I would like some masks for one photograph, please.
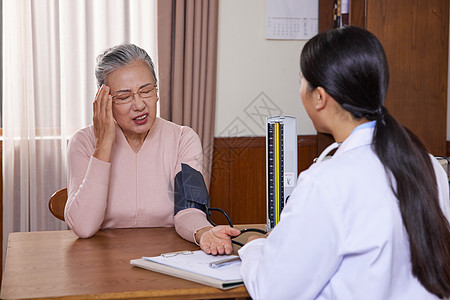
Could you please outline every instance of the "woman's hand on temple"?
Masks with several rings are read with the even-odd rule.
[[[204,228],[199,230],[196,234],[196,238],[199,242],[200,247],[205,253],[214,255],[231,254],[233,250],[231,239],[231,237],[237,236],[240,234],[240,230],[231,227],[227,225],[220,225],[210,228]]]
[[[114,144],[115,138],[115,123],[112,111],[112,96],[108,93],[110,93],[110,88],[104,84],[97,92],[93,105],[93,117],[94,131],[97,141],[95,150],[93,156],[101,160],[108,161],[109,163],[113,142]]]

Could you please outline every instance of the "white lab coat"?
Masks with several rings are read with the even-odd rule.
[[[239,252],[242,261],[241,272],[246,288],[253,299],[375,299],[379,300],[394,299],[438,299],[434,295],[429,293],[412,274],[408,241],[408,237],[402,222],[397,200],[392,192],[383,166],[371,148],[373,128],[357,127],[348,138],[344,141],[331,159],[316,163],[300,174],[297,185],[282,213],[281,220],[272,231],[267,239],[258,239],[246,244]],[[437,160],[432,158],[438,180],[441,206],[449,221],[449,193],[448,178]]]

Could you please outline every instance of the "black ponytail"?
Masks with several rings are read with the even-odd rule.
[[[414,134],[400,125],[387,111],[377,123],[374,132],[373,149],[389,173],[395,178],[396,188],[391,181],[391,186],[398,200],[404,226],[408,232],[413,275],[417,277],[426,289],[441,298],[450,296],[450,227],[440,207],[436,177],[428,152],[424,146]]]
[[[391,187],[398,201],[403,223],[408,234],[412,267],[412,272],[427,290],[441,298],[450,296],[450,226],[440,207],[436,175],[428,151],[416,136],[402,125],[389,113],[384,104],[389,78],[387,60],[383,49],[376,36],[363,29],[350,26],[332,30],[318,35],[306,43],[302,51],[300,64],[303,75],[312,88],[321,86],[346,110],[356,119],[376,120],[372,148],[386,169],[387,176],[391,179]]]

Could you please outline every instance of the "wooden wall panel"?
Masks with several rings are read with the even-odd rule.
[[[265,223],[265,208],[266,190],[265,185],[266,177],[265,164],[266,160],[265,137],[256,137],[252,139],[246,139],[248,143],[232,147],[230,153],[230,212],[233,217],[234,222],[242,224],[248,224]]]
[[[229,146],[220,140],[216,140],[213,152],[213,158],[211,178],[209,191],[210,199],[210,207],[222,208],[228,215],[230,211],[229,200]],[[219,212],[212,212],[211,219],[215,224],[227,224],[226,218]]]
[[[318,150],[318,141],[317,136],[298,136],[298,173],[299,173],[309,168],[313,161],[320,153]]]

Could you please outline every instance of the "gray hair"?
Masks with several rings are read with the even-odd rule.
[[[101,54],[97,58],[97,64],[95,70],[95,74],[97,81],[98,88],[100,87],[105,83],[107,75],[112,72],[123,66],[127,65],[136,61],[144,61],[148,65],[156,83],[157,81],[154,66],[152,60],[146,51],[139,47],[133,44],[121,44],[107,49]]]

